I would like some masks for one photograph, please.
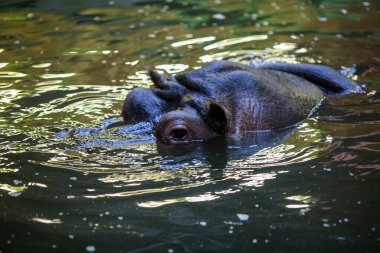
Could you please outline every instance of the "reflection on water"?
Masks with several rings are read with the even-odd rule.
[[[378,48],[379,30],[379,4],[375,1],[206,1],[55,1],[4,1],[0,3],[0,182],[0,252],[54,251],[71,252],[182,252],[191,251],[284,252],[289,250],[304,252],[356,252],[364,249],[374,253],[380,241],[378,212],[379,190],[379,88],[380,52]],[[295,129],[250,135],[239,143],[217,138],[210,142],[175,147],[156,143],[153,133],[154,123],[144,122],[130,126],[120,124],[120,106],[126,94],[135,87],[148,87],[152,85],[148,73],[149,67],[169,75],[201,67],[208,62],[222,59],[246,63],[270,61],[321,63],[330,65],[366,87],[368,93],[328,98],[317,112]]]

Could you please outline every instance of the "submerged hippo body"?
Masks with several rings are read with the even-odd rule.
[[[154,84],[154,88],[138,88],[131,91],[127,96],[123,105],[122,114],[125,122],[129,124],[159,118],[156,128],[156,136],[161,142],[176,143],[187,143],[193,141],[204,140],[223,135],[236,139],[248,132],[281,129],[294,125],[304,120],[323,99],[326,95],[348,93],[356,89],[355,84],[344,76],[328,67],[320,65],[304,64],[266,63],[254,66],[249,66],[227,61],[217,61],[197,70],[167,77],[150,70],[150,75]]]

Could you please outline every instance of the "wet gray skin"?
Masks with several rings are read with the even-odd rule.
[[[320,103],[328,95],[345,94],[358,89],[353,82],[333,69],[322,65],[275,63],[265,63],[248,66],[227,61],[217,61],[197,70],[167,77],[154,71],[150,71],[150,76],[156,87],[150,88],[138,88],[131,91],[124,101],[122,113],[125,122],[129,124],[161,117],[156,128],[156,137],[161,142],[177,144],[208,140],[216,136],[226,136],[235,140],[240,138],[244,133],[267,130],[276,130],[295,125],[303,121]]]

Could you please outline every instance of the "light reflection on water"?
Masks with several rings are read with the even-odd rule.
[[[268,172],[261,172],[264,168],[292,165],[314,159],[327,154],[340,146],[332,142],[331,137],[325,136],[305,123],[284,143],[269,142],[274,146],[264,147],[257,147],[251,146],[245,147],[232,146],[226,150],[217,150],[228,157],[223,167],[216,168],[217,172],[212,172],[211,168],[219,165],[215,158],[207,158],[208,149],[203,150],[203,144],[196,145],[194,150],[179,156],[167,155],[162,156],[157,150],[154,139],[151,135],[152,126],[148,123],[132,126],[105,129],[99,128],[85,128],[67,132],[61,132],[56,136],[56,140],[37,148],[44,152],[53,154],[50,159],[45,162],[32,159],[29,162],[53,168],[76,171],[87,174],[92,173],[96,174],[99,184],[110,184],[109,190],[95,191],[82,194],[75,198],[124,198],[142,195],[146,198],[157,193],[172,192],[182,192],[187,189],[200,188],[225,181],[233,183],[215,193],[202,193],[197,195],[191,192],[178,198],[174,198],[158,200],[150,200],[138,203],[138,207],[156,207],[183,202],[195,202],[215,200],[224,195],[239,193],[241,188],[252,188],[263,187],[267,180],[272,180],[284,173],[289,173],[287,170],[276,170]],[[11,192],[22,193],[27,188],[19,188]],[[111,119],[105,126],[118,119]],[[300,140],[304,141],[303,145],[296,144]],[[64,149],[56,147],[64,143]],[[146,182],[150,182],[147,187]]]
[[[253,1],[249,4],[237,1],[145,1],[141,3],[126,1],[109,1],[105,5],[97,1],[72,3],[61,1],[47,4],[44,0],[34,1],[35,7],[8,6],[8,0],[0,4],[0,21],[4,29],[0,29],[0,175],[0,219],[1,251],[24,251],[28,250],[97,251],[101,252],[137,250],[158,252],[205,251],[246,251],[273,252],[291,248],[297,251],[354,251],[365,248],[371,253],[379,239],[378,200],[379,104],[378,13],[378,3],[357,1],[346,3],[339,1],[308,3],[301,1]],[[342,98],[331,98],[322,105],[319,110],[292,132],[277,135],[265,143],[229,143],[221,140],[182,147],[159,146],[152,134],[153,124],[145,122],[135,126],[119,126],[120,105],[126,94],[135,87],[148,87],[152,85],[147,70],[153,68],[169,75],[200,67],[209,62],[223,59],[246,63],[266,61],[304,62],[329,64],[351,78],[368,85],[368,94],[355,94]]]

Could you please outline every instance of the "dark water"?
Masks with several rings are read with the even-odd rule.
[[[380,252],[380,95],[380,3],[376,1],[321,0],[237,1],[233,0],[185,1],[140,1],[0,0],[0,252]],[[264,60],[274,60],[328,64],[348,75],[359,83],[367,85],[368,94],[352,94],[346,97],[331,99],[292,133],[276,133],[267,144],[240,148],[219,141],[179,148],[157,146],[147,123],[131,127],[109,125],[119,120],[121,102],[128,91],[137,86],[149,87],[146,69],[150,67],[171,74],[201,66],[215,59],[227,59],[245,63]]]

